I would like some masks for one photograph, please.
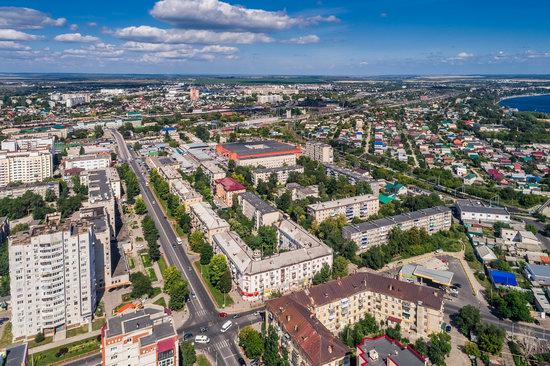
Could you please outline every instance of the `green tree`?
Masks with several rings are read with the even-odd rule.
[[[335,256],[333,264],[332,272],[332,278],[335,279],[344,277],[348,275],[348,265],[349,261],[345,258],[341,256]]]
[[[320,284],[325,283],[331,279],[331,270],[330,266],[326,263],[324,263],[320,271],[315,274],[313,278],[313,284],[316,285]]]
[[[200,254],[201,254],[200,259],[200,263],[203,265],[209,265],[213,256],[214,255],[213,250],[211,245],[206,244],[202,246]]]
[[[141,150],[142,147],[140,143],[136,141],[133,146],[133,148],[136,152],[137,151]]]
[[[224,274],[228,269],[227,261],[225,256],[221,254],[217,254],[212,257],[210,265],[210,269],[209,273],[210,277],[209,279],[211,284],[216,287],[218,287],[218,284]]]
[[[148,296],[152,295],[153,291],[150,278],[141,272],[135,272],[130,275],[130,280],[132,284],[132,288],[131,295],[132,298],[139,298],[145,295],[149,295]]]
[[[476,328],[480,323],[481,320],[480,311],[478,308],[471,305],[466,305],[460,309],[457,318],[456,322],[457,326],[461,333],[467,337],[470,337],[470,333],[476,330]]]
[[[79,155],[84,155],[85,153],[85,151],[84,146],[81,146],[79,151]]]
[[[477,357],[479,358],[481,355],[481,353],[476,343],[467,341],[464,347],[464,352],[468,355],[472,356]]]
[[[279,354],[279,338],[277,333],[273,325],[270,325],[267,331],[267,336],[265,337],[264,350],[264,356],[263,360],[266,365],[277,365],[281,362],[281,358]]]
[[[232,278],[229,269],[227,269],[222,275],[217,285],[217,287],[220,291],[221,293],[226,294],[230,292],[232,288]]]
[[[147,213],[147,209],[146,205],[144,201],[141,197],[138,197],[135,201],[134,206],[134,210],[137,215],[142,215]]]
[[[185,210],[184,206],[179,206],[182,208],[183,212],[177,216],[178,225],[179,225],[183,232],[183,233],[188,234],[191,232],[192,225],[191,224],[191,217],[183,210]]]
[[[395,327],[388,327],[385,332],[387,336],[398,341],[401,341],[402,338],[401,333],[401,328],[400,324],[396,324]]]
[[[194,231],[190,234],[189,239],[189,243],[190,247],[193,252],[199,253],[201,252],[201,248],[205,245],[207,245],[204,239],[204,236],[202,232],[198,231]]]
[[[263,339],[260,333],[249,326],[246,326],[240,331],[239,336],[239,344],[244,350],[247,357],[251,359],[256,359],[262,356],[264,347]]]
[[[525,224],[525,229],[528,231],[532,232],[533,234],[537,234],[538,232],[538,230],[535,225],[531,224],[527,224],[526,226]]]
[[[428,343],[422,338],[418,338],[415,342],[413,346],[414,349],[422,355],[426,357],[427,357],[428,351]]]
[[[164,270],[162,274],[164,281],[164,289],[163,289],[165,293],[169,294],[173,293],[176,284],[182,280],[182,276],[176,266],[169,266]]]
[[[175,285],[172,289],[171,294],[170,292],[169,308],[175,310],[182,310],[185,304],[185,301],[189,294],[188,285],[187,281],[182,278]]]
[[[430,340],[428,348],[428,356],[430,360],[433,365],[442,366],[446,366],[445,359],[450,353],[451,349],[451,338],[449,334],[442,332],[438,333],[434,333],[430,334]]]
[[[236,166],[236,162],[234,160],[230,159],[228,162],[228,167],[227,165],[228,170],[228,174],[231,174],[235,172]]]
[[[48,202],[54,202],[57,198],[54,191],[55,190],[49,189],[46,192],[45,197],[45,201]]]
[[[287,191],[284,193],[278,198],[276,203],[278,208],[283,211],[286,212],[288,211],[291,205],[292,201],[292,197],[290,192]]]
[[[45,339],[45,337],[43,333],[42,332],[38,332],[40,333],[37,333],[34,339],[35,343],[40,343],[44,341]]]
[[[196,353],[194,345],[192,341],[188,341],[184,342],[181,342],[179,347],[180,353],[180,362],[182,366],[191,366],[195,364],[196,360]]]
[[[501,352],[504,342],[505,337],[505,333],[503,329],[497,326],[492,324],[482,323],[478,328],[477,332],[478,338],[478,345],[480,350],[486,352],[493,354],[497,354]]]

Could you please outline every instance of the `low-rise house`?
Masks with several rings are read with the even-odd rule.
[[[457,201],[456,206],[459,216],[462,221],[479,222],[486,222],[493,223],[497,222],[510,223],[510,214],[506,208],[489,206],[480,201],[471,199],[461,199]]]
[[[427,365],[427,360],[415,350],[410,344],[406,346],[386,335],[373,338],[365,337],[357,347],[357,366],[423,366]]]
[[[525,267],[524,272],[525,275],[534,286],[550,286],[550,265],[544,265],[527,263]]]
[[[475,247],[476,253],[478,257],[482,263],[487,264],[498,259],[492,249],[491,249],[486,245],[480,245]]]

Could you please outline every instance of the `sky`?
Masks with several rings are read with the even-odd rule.
[[[344,75],[353,76],[426,74],[550,74],[550,1],[538,0],[301,0],[242,0],[238,2],[230,0],[98,0],[90,1],[0,0],[0,72],[152,73],[157,74]]]

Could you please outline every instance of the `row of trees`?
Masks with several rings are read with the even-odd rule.
[[[158,231],[155,224],[153,220],[150,216],[146,215],[142,221],[142,228],[143,234],[145,239],[148,244],[148,253],[150,258],[153,262],[157,261],[160,257],[160,253],[159,246],[157,242],[159,235]]]
[[[478,344],[471,342],[466,345],[466,351],[468,354],[480,357],[482,352],[493,354],[496,354],[500,353],[504,344],[505,336],[505,331],[501,328],[495,325],[487,323],[481,321],[481,317],[479,309],[471,305],[466,305],[460,309],[456,319],[456,324],[460,332],[468,338],[471,339],[475,334]]]
[[[185,301],[189,294],[188,284],[186,280],[182,276],[182,275],[175,266],[170,266],[165,269],[163,273],[164,283],[164,292],[170,296],[169,304],[169,308],[175,310],[180,310],[185,306]]]
[[[137,178],[134,172],[132,171],[127,163],[123,163],[116,168],[121,178],[125,183],[125,190],[127,202],[130,204],[133,204],[136,196],[140,194],[140,190]]]

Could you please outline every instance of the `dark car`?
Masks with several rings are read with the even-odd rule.
[[[446,325],[445,330],[447,333],[450,333],[452,329],[451,325]]]
[[[236,314],[232,316],[232,319],[235,319],[239,318],[239,314]]]
[[[208,331],[208,328],[206,327],[201,327],[200,330],[201,333],[204,333]]]
[[[221,318],[224,318],[228,316],[229,315],[225,312],[221,312],[217,315]]]
[[[245,360],[241,357],[239,357],[238,361],[240,366],[245,366],[247,365]]]
[[[183,340],[185,341],[193,337],[193,334],[191,333],[185,333],[183,336]]]

